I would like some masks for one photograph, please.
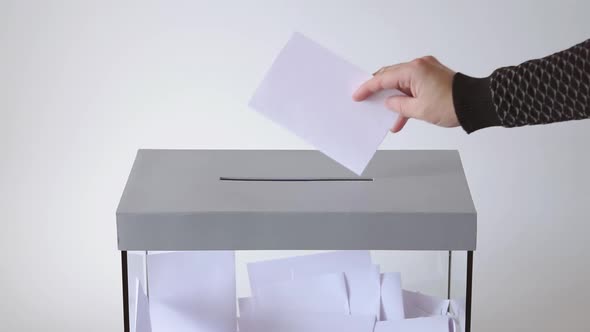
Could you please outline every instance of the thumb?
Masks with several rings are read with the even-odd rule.
[[[387,98],[385,102],[385,106],[389,109],[400,114],[402,116],[408,118],[416,118],[418,112],[417,111],[416,98],[411,97],[403,95],[395,95]]]

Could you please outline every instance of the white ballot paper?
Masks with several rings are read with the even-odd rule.
[[[379,319],[381,305],[380,300],[381,295],[380,282],[380,267],[377,265],[371,265],[370,269],[364,268],[349,269],[344,272],[346,281],[348,286],[350,310],[351,314],[356,315],[362,315],[373,316]]]
[[[454,324],[452,318],[442,316],[440,317],[435,317],[419,318],[390,321],[383,321],[377,322],[375,327],[374,332],[454,332]]]
[[[402,93],[396,90],[384,91],[362,102],[352,101],[352,93],[364,82],[372,76],[299,33],[295,33],[277,57],[248,104],[257,111],[295,134],[358,175],[362,173],[398,116],[384,107],[384,101],[387,96]]]
[[[255,309],[254,297],[241,297],[243,298],[238,298],[238,302],[239,314],[241,316],[243,316],[254,313]]]
[[[273,283],[257,289],[254,298],[256,310],[275,313],[278,311],[287,313],[298,312],[333,313],[350,314],[346,284],[343,273],[336,273],[334,274],[326,274]]]
[[[238,319],[240,332],[337,332],[373,332],[375,324],[375,318],[370,316],[355,316],[342,314],[293,313],[289,314],[281,314],[277,315],[263,314],[248,315]]]
[[[365,268],[370,269],[372,265],[370,251],[335,251],[316,254],[291,257],[250,263],[247,266],[248,274],[253,294],[255,294],[258,288],[271,283],[289,280],[293,280],[297,277],[303,277],[323,274],[336,273]]]
[[[291,280],[332,273],[344,273],[348,288],[349,301],[351,314],[358,314],[379,316],[380,306],[380,290],[379,267],[371,263],[370,251],[337,251],[311,255],[291,257],[248,264],[248,273],[253,294],[257,294],[257,290],[265,285],[281,281]]]
[[[234,251],[187,251],[147,255],[147,266],[149,285],[150,312],[153,331],[197,332],[235,332],[236,324],[236,292]]]
[[[381,320],[393,321],[394,320],[400,320],[405,318],[404,307],[401,284],[401,277],[400,273],[384,273],[381,277],[381,306],[382,304]]]
[[[449,307],[449,300],[427,295],[417,292],[403,290],[403,297],[405,317],[410,318],[425,317],[441,315],[446,315]]]
[[[139,279],[136,279],[136,285],[135,289],[136,293],[135,301],[136,305],[135,310],[135,319],[132,319],[134,328],[130,331],[137,332],[152,332],[151,325],[149,304],[147,296],[144,291],[144,289]]]

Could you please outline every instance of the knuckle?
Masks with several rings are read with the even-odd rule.
[[[428,56],[423,57],[424,60],[428,62],[437,62],[437,60],[434,56],[430,55],[426,55]]]
[[[426,68],[430,65],[430,61],[422,57],[423,58],[418,58],[412,61],[412,65],[414,68],[414,70],[420,71],[425,69]]]
[[[416,67],[420,67],[424,65],[425,63],[425,59],[423,58],[417,58],[413,60],[412,59],[411,64]]]

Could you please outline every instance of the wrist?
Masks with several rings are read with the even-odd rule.
[[[471,133],[477,130],[488,127],[500,125],[500,120],[495,109],[492,98],[490,86],[490,77],[480,78],[475,78],[467,76],[461,73],[456,73],[453,78],[452,88],[453,104],[457,118],[460,124],[467,133]]]

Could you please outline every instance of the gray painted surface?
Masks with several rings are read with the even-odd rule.
[[[201,250],[224,249],[244,250],[263,249],[366,249],[413,250],[474,250],[476,246],[476,213],[457,151],[379,151],[361,177],[373,181],[345,181],[360,178],[316,151],[296,150],[285,151],[267,150],[139,150],[117,211],[118,246],[120,250]],[[266,181],[222,181],[222,177],[252,179],[260,178]],[[310,181],[326,179],[331,181]]]

